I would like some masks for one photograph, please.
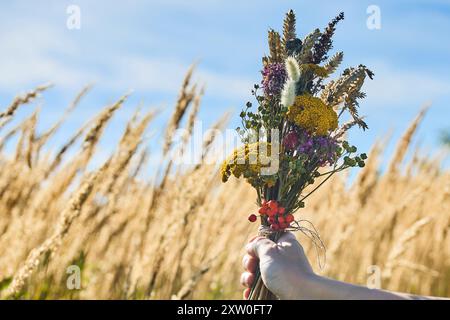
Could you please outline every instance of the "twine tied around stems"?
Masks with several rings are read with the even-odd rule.
[[[294,221],[291,226],[283,231],[277,231],[271,230],[269,226],[264,225],[260,225],[258,229],[258,236],[262,236],[267,238],[275,242],[280,238],[284,231],[289,231],[294,232],[299,231],[312,241],[313,244],[316,251],[318,264],[320,269],[322,270],[326,262],[326,249],[324,244],[317,230],[314,226],[312,222],[303,219],[303,220]]]
[[[274,235],[275,233],[275,231],[271,230],[269,226],[261,225],[260,225],[258,229],[258,236],[260,236],[270,238],[270,236]]]

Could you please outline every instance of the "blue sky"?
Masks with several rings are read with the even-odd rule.
[[[207,87],[200,117],[206,127],[227,110],[235,110],[230,127],[236,127],[239,121],[238,112],[249,98],[252,85],[260,81],[261,56],[267,52],[266,32],[269,27],[280,29],[285,12],[292,8],[297,12],[298,32],[301,38],[318,26],[321,30],[339,11],[345,11],[346,19],[338,26],[333,49],[345,52],[344,67],[362,63],[370,67],[376,74],[375,80],[365,86],[368,97],[361,105],[361,114],[365,115],[370,128],[366,133],[355,131],[351,136],[352,141],[366,151],[375,140],[392,130],[394,142],[407,127],[423,104],[431,102],[432,106],[425,119],[415,141],[428,151],[437,148],[440,131],[450,127],[450,43],[447,38],[450,31],[450,0],[349,1],[263,1],[164,0],[144,1],[42,1],[2,1],[0,5],[0,109],[6,107],[16,94],[42,83],[51,82],[56,86],[36,103],[42,105],[41,128],[47,127],[60,116],[69,102],[85,84],[94,83],[95,87],[51,143],[58,145],[88,118],[129,90],[134,89],[132,97],[113,120],[102,143],[102,151],[106,154],[120,134],[124,123],[131,115],[136,105],[143,101],[146,107],[167,107],[152,127],[157,132],[165,121],[176,98],[181,81],[189,65],[194,62],[199,63],[195,79]],[[73,3],[81,8],[81,30],[66,29],[66,7]],[[367,7],[373,4],[381,8],[381,30],[370,30],[366,27]],[[150,148],[157,151],[161,142],[155,137]],[[18,119],[27,115],[33,109],[21,108]],[[388,152],[394,147],[391,141]]]

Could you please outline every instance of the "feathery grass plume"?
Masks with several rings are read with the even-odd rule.
[[[300,67],[296,59],[292,57],[287,57],[289,58],[286,58],[285,64],[287,72],[289,78],[295,82],[297,82],[300,78]]]
[[[192,134],[197,116],[200,109],[201,101],[204,94],[204,88],[201,88],[200,92],[194,97],[193,101],[193,105],[188,116],[186,127],[186,131],[182,138],[181,145],[182,151],[181,149],[180,154],[183,154],[185,148],[188,142],[188,141]]]
[[[200,270],[189,279],[181,288],[178,292],[177,294],[173,295],[171,299],[174,300],[184,300],[188,298],[190,296],[196,285],[202,276],[210,270],[210,266],[206,265]]]
[[[92,89],[92,85],[88,85],[83,88],[77,95],[67,108],[59,120],[52,125],[47,131],[37,137],[36,136],[37,149],[36,153],[38,153],[42,147],[57,131],[68,117],[75,109],[79,104],[83,97],[87,95],[88,92]]]
[[[424,117],[430,106],[431,105],[425,105],[421,110],[402,137],[398,145],[389,165],[388,170],[391,173],[395,173],[403,160],[410,144],[413,136]]]
[[[119,100],[110,106],[106,108],[98,115],[96,120],[92,127],[85,137],[82,146],[83,154],[86,160],[90,158],[95,147],[107,123],[111,119],[113,115],[123,104],[128,98],[129,94],[125,94],[127,95],[122,96]]]
[[[76,142],[83,134],[90,125],[92,122],[92,120],[88,120],[83,126],[79,128],[75,134],[63,145],[61,146],[56,154],[53,159],[48,166],[46,171],[45,178],[47,178],[60,164],[63,159],[64,156],[69,149],[69,148],[73,146]]]
[[[140,151],[140,153],[138,157],[138,161],[136,161],[135,168],[130,176],[130,179],[133,180],[141,173],[143,169],[147,164],[150,156],[150,152],[148,148],[144,148],[146,149]]]
[[[131,118],[127,123],[125,129],[125,130],[119,143],[119,144],[123,144],[130,133],[132,129],[136,124],[138,119],[140,118],[142,109],[142,105],[140,103],[135,110]]]
[[[25,150],[26,144],[30,140],[30,136],[35,136],[33,135],[35,134],[30,131],[34,131],[37,119],[37,115],[40,111],[40,108],[37,108],[32,114],[21,123],[21,134],[19,138],[18,142],[16,146],[16,153],[15,157],[16,161],[24,160],[27,156],[25,155],[27,151]]]
[[[11,138],[19,132],[24,130],[29,123],[36,112],[36,110],[35,110],[32,115],[16,125],[16,126],[12,128],[1,138],[0,143],[0,151],[1,151]]]
[[[281,93],[281,97],[280,102],[283,106],[288,107],[294,104],[295,99],[296,95],[296,85],[300,77],[300,68],[296,59],[292,57],[288,57],[285,63],[288,76],[288,80],[285,83],[283,89]]]
[[[142,135],[152,119],[153,119],[156,112],[152,110],[147,113],[140,121],[135,127],[131,128],[131,130],[121,139],[123,142],[119,147],[115,154],[111,158],[111,163],[109,175],[109,179],[103,182],[103,186],[107,187],[102,191],[106,194],[109,194],[112,190],[114,185],[117,181],[120,175],[124,173],[126,168],[143,140]]]
[[[378,168],[380,160],[380,155],[383,150],[384,145],[383,141],[376,141],[369,152],[365,167],[361,170],[356,179],[352,187],[356,198],[359,200],[360,208],[366,205],[369,198],[373,193],[379,177],[378,174]]]
[[[48,89],[53,86],[50,84],[46,84],[37,87],[33,90],[26,93],[22,95],[17,96],[10,105],[4,112],[0,112],[0,130],[12,119],[16,111],[21,105],[29,103],[39,96],[40,93]]]
[[[26,283],[41,262],[41,259],[48,254],[56,251],[59,247],[63,238],[67,233],[75,218],[79,215],[84,204],[91,192],[95,182],[101,171],[100,169],[99,171],[87,178],[83,185],[80,188],[73,196],[65,210],[61,214],[59,222],[54,233],[41,245],[31,251],[22,267],[16,272],[8,289],[6,296],[12,298],[20,294]]]
[[[281,94],[281,98],[280,102],[282,106],[288,107],[294,104],[296,95],[296,83],[293,79],[288,79],[286,82]]]
[[[392,271],[395,266],[400,256],[404,253],[407,248],[408,244],[413,238],[417,236],[419,230],[429,223],[432,220],[431,217],[423,217],[417,221],[411,226],[403,232],[403,233],[399,238],[397,242],[394,246],[390,251],[387,257],[387,260],[382,274],[384,278],[390,278],[392,275]]]
[[[344,19],[344,13],[342,12],[332,20],[328,25],[324,32],[320,36],[317,42],[314,44],[312,62],[318,64],[328,59],[327,53],[332,47],[332,38],[336,29],[336,26],[338,22]]]
[[[295,39],[296,37],[296,18],[295,14],[293,10],[290,10],[286,15],[283,25],[283,35],[282,44],[284,49],[286,50],[286,44],[290,41]]]
[[[7,132],[0,140],[0,151],[2,151],[4,147],[13,136],[17,134],[21,129],[23,124],[21,123],[20,123],[14,127]]]
[[[176,104],[175,109],[170,119],[166,128],[163,151],[163,154],[165,157],[172,146],[173,142],[173,136],[175,132],[179,127],[180,123],[190,104],[195,96],[196,88],[195,84],[191,89],[190,87],[190,83],[193,73],[195,69],[195,65],[192,65],[189,69],[184,78],[179,96]]]
[[[25,151],[25,156],[26,162],[29,168],[31,168],[33,164],[34,149],[36,148],[35,144],[36,136],[36,127],[38,119],[38,115],[40,111],[39,107],[34,114],[33,112],[33,114],[28,129],[27,149]]]
[[[96,213],[95,220],[91,225],[93,226],[91,233],[97,234],[110,218],[118,212],[114,209],[120,199],[120,194],[123,188],[123,183],[127,181],[127,169],[132,158],[141,144],[143,140],[141,136],[142,132],[133,132],[133,139],[128,139],[129,144],[122,146],[115,155],[111,156],[110,164],[108,167],[108,171],[106,179],[102,183],[99,192],[108,198],[108,202],[105,209],[102,214],[98,214],[95,209],[92,213]],[[152,117],[146,117],[142,120],[145,124],[139,127],[139,129],[146,126]]]
[[[188,146],[189,140],[191,138],[197,116],[200,109],[201,101],[204,94],[204,88],[202,88],[199,93],[194,97],[193,101],[193,105],[188,116],[186,126],[186,130],[181,139],[182,139],[180,144],[178,153],[181,158],[184,155]],[[163,181],[166,180],[172,166],[171,160],[168,167],[167,165],[166,171],[163,177]],[[181,166],[177,170],[185,170]]]

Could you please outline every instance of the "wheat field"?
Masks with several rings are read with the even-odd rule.
[[[242,291],[239,281],[244,244],[256,231],[256,226],[247,222],[246,216],[255,209],[253,190],[242,181],[235,180],[222,185],[215,165],[198,164],[188,168],[179,168],[171,159],[171,150],[181,146],[172,144],[173,133],[183,124],[190,134],[201,103],[202,91],[191,80],[192,68],[186,76],[166,131],[162,149],[163,159],[157,170],[149,171],[148,162],[152,156],[145,133],[156,115],[154,110],[138,110],[131,116],[113,153],[104,164],[95,169],[90,167],[103,132],[116,111],[127,103],[127,95],[108,106],[71,136],[63,146],[49,148],[47,144],[90,88],[83,89],[68,107],[63,117],[44,132],[36,132],[38,112],[34,112],[14,128],[10,124],[19,108],[30,103],[50,88],[43,86],[16,98],[0,115],[0,294],[3,299],[240,299]],[[417,150],[410,159],[405,157],[416,129],[424,115],[423,110],[400,139],[388,166],[382,171],[380,165],[385,141],[381,140],[372,147],[366,167],[358,171],[356,179],[340,174],[313,195],[298,216],[311,222],[319,232],[326,247],[326,263],[319,267],[315,248],[307,237],[298,234],[317,272],[339,280],[365,285],[376,276],[382,288],[426,295],[450,296],[450,172],[440,167],[440,157],[423,157]],[[74,265],[81,269],[81,289],[68,289],[68,267]],[[16,136],[15,152],[5,152],[5,145]],[[214,140],[213,136],[204,140],[204,149],[207,155]],[[215,123],[215,129],[223,129],[227,121],[226,115]]]

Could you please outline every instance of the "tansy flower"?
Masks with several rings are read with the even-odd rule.
[[[271,149],[270,143],[262,142],[256,142],[258,143],[247,144],[240,148],[235,150],[229,158],[223,162],[221,169],[222,181],[226,182],[229,178],[232,175],[239,179],[242,176],[248,180],[253,185],[264,179],[260,177],[261,168],[268,165]],[[270,176],[263,178],[268,180],[270,180]]]
[[[313,134],[320,135],[325,135],[330,131],[336,129],[338,125],[337,113],[330,107],[325,104],[321,99],[308,95],[301,95],[296,97],[294,104],[289,107],[287,115],[288,119],[298,125],[299,127],[304,129]]]

